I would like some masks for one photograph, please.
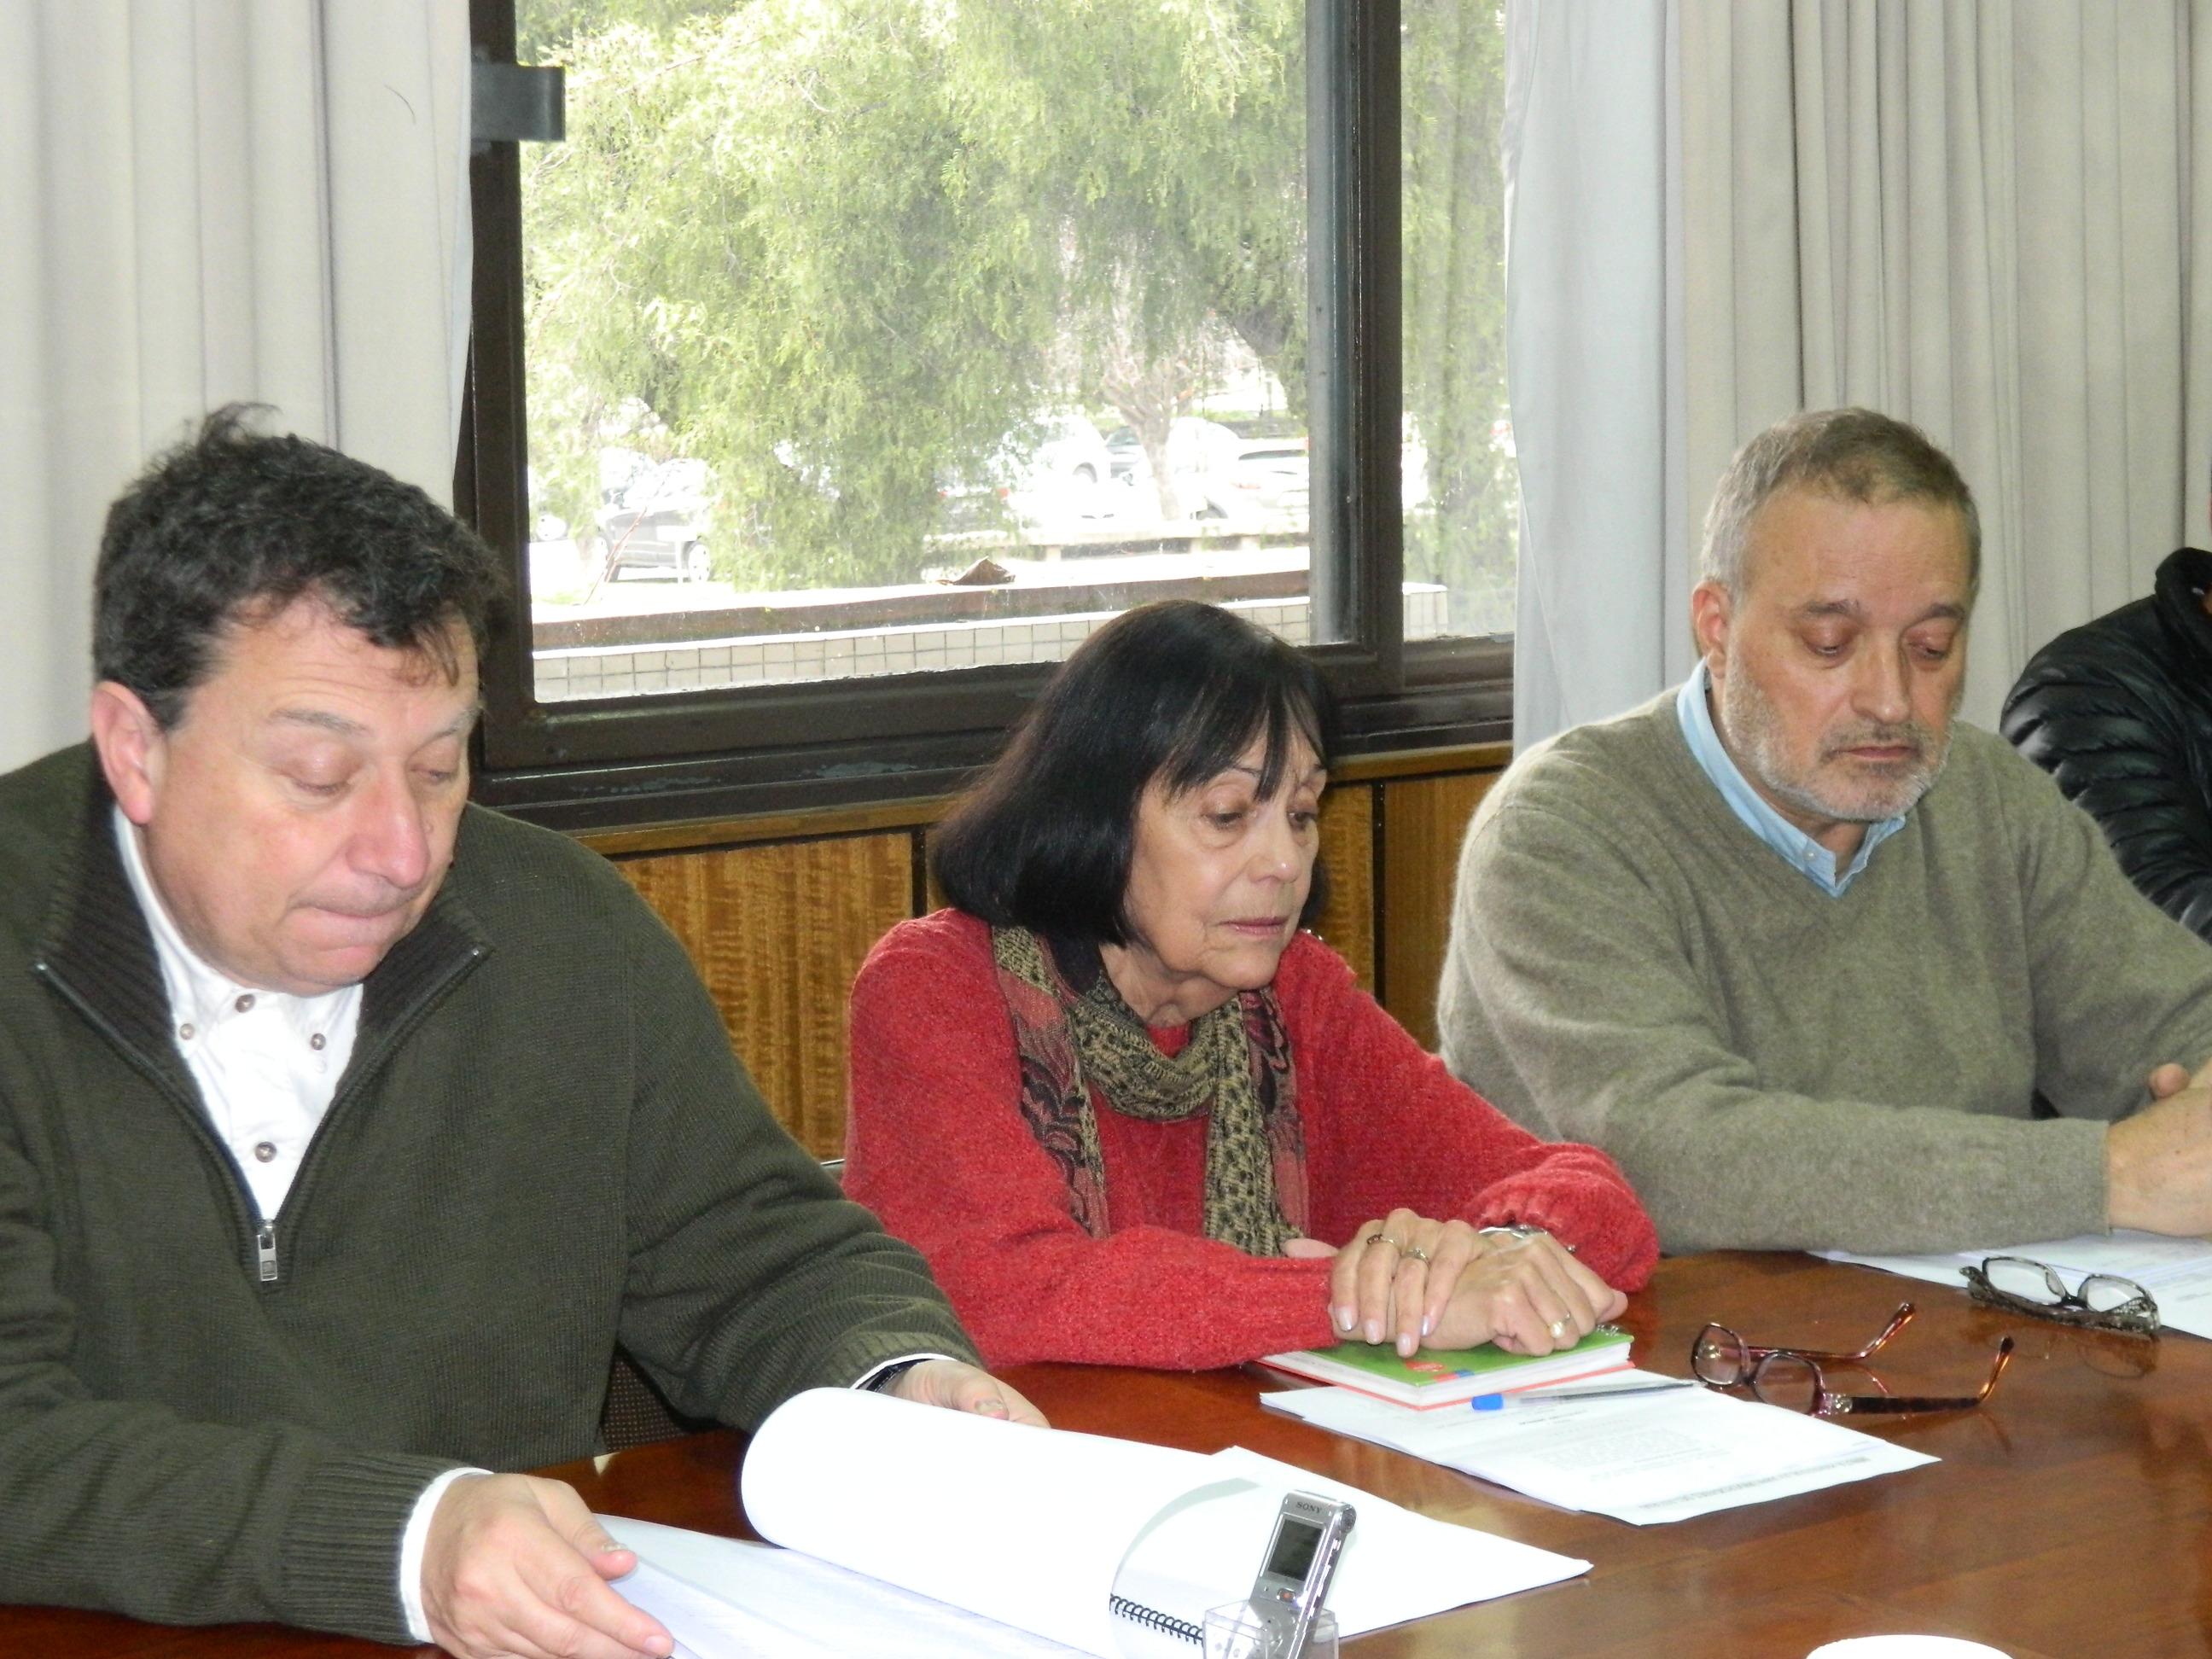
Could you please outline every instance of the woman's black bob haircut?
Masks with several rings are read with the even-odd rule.
[[[1338,741],[1336,699],[1322,673],[1291,646],[1226,611],[1191,600],[1167,600],[1140,605],[1109,623],[1078,647],[1050,680],[1004,750],[933,837],[932,871],[951,903],[988,922],[1071,941],[1121,945],[1130,941],[1124,906],[1141,795],[1155,781],[1170,795],[1200,787],[1232,765],[1257,742],[1264,745],[1259,795],[1270,799],[1285,786],[1295,745],[1301,742],[1327,767]],[[1319,910],[1324,889],[1317,864],[1302,924]]]

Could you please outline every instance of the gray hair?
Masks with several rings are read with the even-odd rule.
[[[1790,487],[1864,504],[1885,505],[1901,501],[1952,506],[1959,511],[1966,539],[1969,596],[1978,584],[1981,537],[1978,514],[1971,492],[1953,461],[1917,428],[1869,409],[1851,407],[1796,414],[1771,426],[1739,449],[1719,483],[1705,519],[1700,578],[1722,586],[1734,599],[1743,592],[1748,526],[1759,508],[1777,492]]]

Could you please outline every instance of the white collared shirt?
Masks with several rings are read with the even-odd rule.
[[[197,1085],[211,1127],[228,1149],[264,1223],[278,1214],[312,1138],[329,1107],[356,1045],[362,994],[359,984],[308,998],[243,985],[204,961],[184,939],[152,883],[135,826],[117,809],[112,821],[126,875],[149,927],[168,1000],[171,1036]]]

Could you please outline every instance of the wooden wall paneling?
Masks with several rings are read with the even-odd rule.
[[[1320,860],[1328,873],[1328,896],[1315,922],[1313,930],[1350,963],[1363,989],[1375,989],[1375,785],[1353,784],[1332,787],[1324,796],[1320,821]]]
[[[916,882],[921,895],[921,914],[930,914],[948,905],[948,900],[937,882],[929,861],[931,845],[936,825],[931,824],[917,830],[913,836],[914,856],[917,866]]]
[[[1394,1017],[1430,1049],[1437,1045],[1434,1005],[1449,933],[1457,856],[1468,823],[1497,773],[1460,774],[1381,784],[1377,830],[1382,890],[1377,913],[1382,1000]]]
[[[609,857],[750,845],[909,830],[936,822],[951,803],[952,797],[926,797],[897,801],[812,809],[800,812],[651,823],[579,832],[578,840]]]
[[[851,981],[872,945],[887,929],[912,913],[914,836],[884,834],[617,859],[617,866],[687,948],[722,1014],[732,1042],[781,1121],[817,1157],[842,1157],[847,1084],[846,1000]]]

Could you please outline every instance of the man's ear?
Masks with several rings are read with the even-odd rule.
[[[90,717],[92,739],[108,786],[127,818],[135,824],[144,825],[153,815],[166,764],[166,734],[145,702],[136,692],[117,682],[104,679],[96,685],[91,697]]]
[[[1726,587],[1717,581],[1700,581],[1691,594],[1693,638],[1699,654],[1716,678],[1723,672],[1732,619],[1733,601]]]

